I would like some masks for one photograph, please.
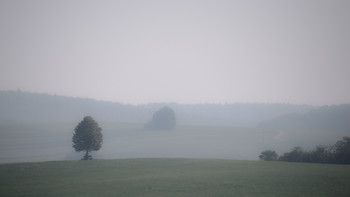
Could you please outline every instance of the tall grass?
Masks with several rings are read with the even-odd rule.
[[[350,196],[350,166],[344,165],[331,165],[296,163],[226,160],[192,159],[118,159],[112,160],[76,161],[32,163],[0,164],[0,196],[108,196],[217,196],[325,196]]]

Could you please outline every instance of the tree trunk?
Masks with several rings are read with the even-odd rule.
[[[82,160],[92,160],[92,158],[89,154],[89,152],[87,149],[86,152]]]

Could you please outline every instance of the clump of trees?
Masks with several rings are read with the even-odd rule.
[[[285,153],[278,158],[279,161],[296,162],[322,163],[339,164],[350,164],[350,137],[343,137],[343,139],[338,141],[333,145],[327,146],[317,146],[314,150],[308,151],[304,150],[300,147],[295,147],[289,152]],[[260,159],[268,161],[273,161],[267,156],[273,154],[268,151],[263,151],[259,157]]]
[[[166,106],[161,109],[155,112],[152,119],[144,125],[145,130],[146,129],[159,130],[163,129],[165,130],[169,130],[175,128],[176,124],[176,118],[174,110]]]
[[[103,140],[103,136],[101,132],[102,130],[99,126],[99,124],[90,116],[86,116],[76,127],[74,130],[73,138],[72,139],[73,143],[73,147],[77,153],[78,152],[85,151],[85,154],[82,160],[92,160],[92,156],[88,154],[92,151],[97,151],[101,148]]]
[[[266,161],[274,161],[278,159],[278,155],[275,151],[271,150],[265,150],[267,151],[263,151],[259,156],[260,159]]]

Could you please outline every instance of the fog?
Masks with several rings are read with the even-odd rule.
[[[42,0],[22,1],[1,0],[0,8],[0,162],[44,161],[51,160],[78,159],[82,156],[75,153],[71,146],[71,139],[74,128],[84,116],[91,115],[100,123],[103,130],[104,142],[101,150],[94,153],[94,158],[173,157],[242,159],[255,160],[261,151],[268,149],[276,150],[280,154],[295,146],[300,146],[311,149],[320,144],[331,144],[349,134],[348,124],[350,96],[348,89],[350,68],[350,1],[342,0],[279,1],[275,0],[223,1],[198,0],[174,1],[146,0],[116,1],[103,0],[99,1],[46,1]],[[175,111],[177,126],[172,130],[144,130],[144,124],[152,119],[153,114],[166,105]]]
[[[84,115],[91,115],[100,121],[109,122],[125,122],[144,123],[150,119],[155,111],[165,106],[169,106],[176,111],[177,121],[179,125],[198,125],[221,126],[232,126],[253,127],[260,122],[273,119],[281,115],[292,113],[303,113],[315,108],[311,106],[305,105],[277,104],[227,104],[223,105],[219,104],[195,104],[191,105],[187,104],[167,103],[155,103],[135,106],[131,105],[125,105],[118,103],[99,101],[88,99],[75,98],[62,96],[56,96],[45,94],[28,93],[19,91],[0,91],[0,123],[34,123],[79,121]]]
[[[276,104],[208,104],[196,105],[168,103],[161,103],[135,106],[109,102],[44,94],[38,94],[15,91],[0,91],[0,155],[0,163],[35,161],[68,160],[80,160],[83,153],[76,153],[72,147],[72,137],[75,128],[85,115],[92,115],[102,128],[103,142],[101,150],[93,153],[93,158],[100,159],[159,157],[172,158],[212,158],[250,160],[257,160],[259,155],[263,150],[270,149],[282,154],[299,145],[309,151],[319,145],[331,145],[344,136],[349,136],[350,123],[348,119],[350,115],[350,104],[331,106],[316,107],[304,105]],[[171,109],[174,113],[176,125],[172,127],[145,129],[145,125],[154,119],[154,114],[165,106]],[[157,121],[162,125],[167,118],[162,122]],[[161,119],[166,116],[162,114]]]
[[[93,159],[147,158],[210,158],[242,160],[257,160],[260,153],[264,150],[273,149],[280,155],[291,150],[294,147],[298,146],[302,147],[306,150],[311,150],[320,145],[331,145],[345,136],[349,136],[349,131],[284,131],[252,128],[232,127],[190,126],[178,126],[172,130],[144,130],[142,124],[123,124],[99,122],[102,129],[103,139],[103,143],[102,148],[98,151],[92,151]],[[71,160],[80,160],[84,153],[76,153],[72,147],[72,140],[73,130],[78,122],[71,123],[23,124],[0,124],[1,135],[0,146],[0,163],[25,162]]]
[[[350,103],[350,94],[348,90],[349,78],[350,28],[349,17],[350,2],[343,0],[278,1],[270,0],[262,2],[257,0],[245,1],[160,1],[156,0],[142,1],[138,0],[126,1],[48,1],[41,0],[24,1],[2,0],[0,4],[0,24],[2,28],[0,35],[0,90],[15,90],[19,88],[24,91],[62,95],[133,104],[172,102],[184,104],[211,103],[282,103],[324,105]]]

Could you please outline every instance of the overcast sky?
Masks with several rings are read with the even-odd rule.
[[[295,0],[217,1],[189,0],[163,1],[132,0],[118,1],[69,1],[0,0],[0,90],[18,90],[88,98],[134,104],[154,102],[203,103],[287,103],[320,105],[331,104],[350,103],[350,1],[346,0]]]

